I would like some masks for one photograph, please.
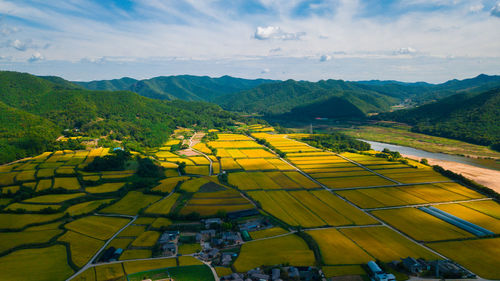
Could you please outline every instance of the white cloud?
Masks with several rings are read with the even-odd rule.
[[[27,44],[17,39],[11,42],[11,46],[17,50],[21,51],[25,51],[27,48]]]
[[[28,62],[32,63],[38,61],[45,60],[45,58],[41,53],[37,52],[35,52],[28,60]]]
[[[474,13],[479,12],[482,10],[483,10],[484,6],[482,3],[477,3],[479,4],[472,5],[469,7],[469,11]]]
[[[333,58],[329,55],[322,55],[320,58],[320,62],[324,62],[329,61]]]
[[[260,40],[278,39],[279,40],[300,40],[302,36],[303,36],[307,33],[304,32],[296,32],[294,33],[284,32],[280,27],[276,26],[272,26],[262,27],[258,26],[254,34],[254,38]]]
[[[500,17],[500,2],[497,2],[493,8],[491,10],[491,15],[496,17]]]
[[[266,74],[270,72],[270,69],[269,68],[266,68],[262,69],[260,73],[262,74]]]
[[[417,50],[411,47],[402,47],[404,48],[400,48],[394,52],[395,54],[402,55],[408,55],[417,53]]]

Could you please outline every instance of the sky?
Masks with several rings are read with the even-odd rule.
[[[500,0],[411,0],[401,1],[379,0],[0,0],[0,69],[26,72],[38,75],[56,75],[69,80],[84,81],[130,77],[138,79],[180,74],[203,75],[214,77],[225,75],[246,78],[288,79],[317,81],[322,79],[373,80],[423,81],[437,83],[452,79],[464,79],[483,73],[493,75],[500,74]]]

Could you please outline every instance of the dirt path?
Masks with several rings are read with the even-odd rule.
[[[480,184],[490,188],[494,190],[498,193],[500,193],[500,171],[482,168],[460,163],[429,158],[426,158],[430,165],[439,165],[445,169],[450,170],[456,173],[461,174],[465,177],[470,179]],[[415,156],[403,155],[405,157],[412,159],[420,160],[421,158]]]

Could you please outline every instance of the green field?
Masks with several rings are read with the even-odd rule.
[[[8,250],[22,245],[46,243],[47,242],[57,235],[61,234],[64,231],[60,229],[47,229],[49,230],[30,231],[26,230],[21,232],[6,232],[0,233],[0,253]]]

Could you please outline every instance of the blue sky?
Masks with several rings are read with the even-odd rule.
[[[155,76],[185,74],[217,76],[228,75],[249,78],[295,79],[316,81],[322,79],[366,80],[371,79],[440,82],[450,79],[472,77],[481,73],[500,74],[500,0],[413,0],[401,1],[379,0],[91,0],[0,0],[0,69],[22,71],[40,75],[56,75],[72,80],[109,79],[123,77],[146,78]]]

